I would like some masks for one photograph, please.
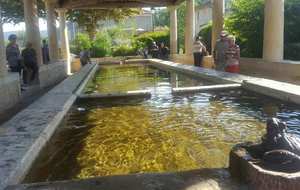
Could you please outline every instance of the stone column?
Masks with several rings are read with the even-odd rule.
[[[176,54],[178,53],[178,49],[177,38],[178,37],[177,32],[177,11],[176,6],[171,6],[170,8],[169,6],[170,16],[170,54]]]
[[[34,48],[37,54],[38,64],[42,64],[42,57],[41,44],[41,40],[39,28],[39,21],[37,5],[37,0],[23,0],[24,6],[24,13],[26,29],[26,38],[27,42],[29,42],[33,44],[33,48]]]
[[[224,11],[225,13],[224,4],[224,0],[213,0],[212,17],[212,52],[214,48],[217,40],[218,39],[220,34],[223,29],[224,21]]]
[[[58,54],[58,45],[57,32],[56,23],[55,6],[55,2],[54,2],[51,0],[45,0],[45,4],[47,12],[47,21],[48,39],[50,61],[53,62],[57,61],[59,57]]]
[[[194,1],[196,0],[187,0],[186,3],[186,8],[185,33],[185,54],[188,56],[192,55],[192,51],[195,35],[195,11],[194,7],[195,3]]]
[[[6,57],[5,42],[4,37],[3,26],[1,12],[1,4],[0,7],[0,77],[4,77],[7,73],[6,61]]]
[[[61,49],[61,53],[62,59],[66,60],[67,62],[67,73],[70,74],[71,72],[70,59],[69,42],[68,37],[68,33],[66,25],[66,14],[67,10],[65,9],[58,9],[59,18],[60,32]]]
[[[265,0],[265,12],[264,10],[265,15],[264,32],[263,53],[263,59],[267,60],[268,61],[279,61],[283,60],[284,48],[284,0]]]

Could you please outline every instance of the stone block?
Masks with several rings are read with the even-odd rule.
[[[63,80],[67,77],[66,64],[67,63],[61,62],[56,62],[58,63],[53,63],[46,65],[41,66],[39,70],[39,77],[40,87],[42,88],[46,88],[54,85],[57,84]]]
[[[266,189],[275,190],[298,190],[300,186],[300,172],[294,173],[290,173],[278,172],[267,170],[263,168],[256,164],[256,160],[252,158],[246,150],[237,145],[237,146],[233,148],[230,154],[230,163],[229,170],[232,176],[251,186],[251,189],[260,190],[268,190]]]
[[[7,110],[13,107],[18,103],[19,103],[21,97],[20,84],[20,79],[18,74],[14,73],[10,73],[4,78],[0,80],[0,87],[1,91],[0,96],[0,112],[4,113]]]

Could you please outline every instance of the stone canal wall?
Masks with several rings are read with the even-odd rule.
[[[55,87],[45,95],[32,104],[24,110],[20,112],[7,122],[0,127],[0,155],[1,153],[0,162],[0,190],[4,189],[8,185],[20,183],[25,176],[34,161],[38,156],[40,152],[51,137],[76,99],[76,92],[81,84],[85,82],[86,76],[96,69],[96,64],[88,64],[77,73],[69,77]]]

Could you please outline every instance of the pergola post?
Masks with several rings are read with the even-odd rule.
[[[195,35],[195,11],[194,7],[195,3],[195,0],[186,0],[186,8],[185,33],[185,54],[188,56],[192,55],[193,51],[193,49],[192,51]]]
[[[220,34],[223,29],[224,21],[224,14],[225,10],[224,5],[224,0],[213,0],[212,17],[212,52],[214,48],[217,40],[218,40]]]
[[[49,51],[50,61],[53,62],[57,61],[59,57],[58,54],[58,45],[57,32],[56,23],[55,6],[55,2],[54,2],[51,0],[45,0],[45,4],[47,13],[47,23],[48,39]]]
[[[71,73],[70,56],[69,46],[68,33],[66,25],[66,15],[67,9],[58,9],[59,19],[60,31],[61,49],[61,53],[62,57],[67,63],[67,73],[69,74]]]
[[[283,60],[284,50],[284,0],[265,0],[265,9],[264,32],[263,53],[263,59],[269,61],[279,61]]]
[[[37,55],[38,64],[41,65],[42,63],[42,57],[41,44],[41,40],[39,28],[39,21],[37,5],[37,0],[23,0],[24,6],[24,13],[26,29],[26,41],[32,43]]]
[[[1,12],[1,4],[0,6],[0,77],[4,77],[7,73],[6,60],[5,41],[4,39],[3,24]]]
[[[178,47],[177,40],[177,10],[176,6],[171,6],[169,7],[170,15],[170,53],[171,55],[179,53],[178,52],[178,50],[177,45]]]

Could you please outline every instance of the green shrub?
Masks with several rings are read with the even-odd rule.
[[[107,34],[106,32],[98,32],[96,35],[96,37],[92,44],[92,56],[95,57],[102,57],[107,56],[111,54],[111,49],[112,43],[110,38]]]
[[[122,45],[118,47],[117,46],[114,50],[113,48],[112,56],[132,56],[136,55],[136,49],[133,47]]]
[[[71,54],[72,53],[78,55],[79,55],[80,52],[85,49],[90,49],[92,46],[91,42],[88,35],[86,34],[84,34],[80,33],[76,35],[75,39],[71,42],[70,47]]]
[[[139,43],[139,46],[148,47],[152,46],[151,45],[154,41],[158,43],[162,43],[162,42],[167,46],[169,47],[170,41],[169,42],[170,37],[169,30],[165,30],[161,31],[147,32],[140,35],[135,38],[135,44]]]
[[[284,49],[284,58],[287,59],[291,60],[298,61],[300,60],[300,53],[299,55],[300,49],[300,43],[287,43],[289,44],[285,44]]]

